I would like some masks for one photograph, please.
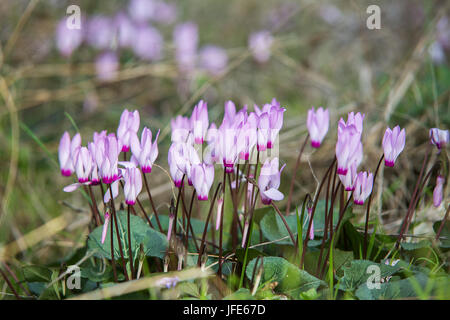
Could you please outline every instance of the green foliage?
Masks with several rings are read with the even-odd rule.
[[[163,258],[167,249],[168,243],[165,235],[149,227],[147,223],[141,218],[137,216],[130,215],[131,241],[132,257],[136,258],[141,244],[143,245],[143,251],[146,256],[150,256]],[[94,256],[101,258],[111,259],[110,223],[103,245],[101,241],[103,227],[101,226],[94,229],[88,238],[88,249],[94,251]],[[127,212],[123,211],[120,211],[116,213],[118,218],[117,220],[120,238],[122,245],[123,253],[125,258],[128,258],[129,254],[128,243],[128,237]],[[114,256],[116,260],[120,258],[119,242],[118,242],[116,230],[114,224]],[[110,222],[112,224],[112,218]]]
[[[251,260],[247,267],[246,274],[247,278],[251,279],[253,275],[253,269],[257,270],[261,267],[261,261],[263,261],[263,270],[261,282],[263,283],[268,282],[276,282],[275,291],[281,293],[288,295],[294,298],[298,298],[300,293],[310,290],[312,288],[316,289],[325,284],[322,280],[316,278],[305,271],[300,269],[283,258],[277,257],[265,257],[262,259],[256,259]],[[255,265],[258,260],[258,264],[255,269]]]

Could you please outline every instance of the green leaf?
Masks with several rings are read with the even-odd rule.
[[[282,293],[290,295],[297,298],[301,292],[307,291],[312,288],[316,289],[321,285],[326,285],[323,281],[311,275],[305,271],[300,269],[283,258],[279,257],[265,257],[259,260],[256,270],[258,269],[261,262],[263,259],[263,272],[261,282],[279,282],[275,290]],[[250,262],[246,270],[246,275],[248,279],[251,279],[257,258],[250,261]]]
[[[440,234],[440,237],[443,238],[445,237],[445,239],[440,239],[440,247],[445,248],[450,248],[450,223],[447,221],[444,226]],[[433,228],[436,234],[437,234],[438,231],[443,221],[437,221],[433,224]]]
[[[205,225],[204,221],[195,218],[191,218],[190,220],[192,228],[194,231],[194,233],[199,235],[203,234],[204,229]],[[169,221],[169,219],[167,215],[161,215],[161,214],[157,216],[159,220],[162,228],[164,232],[167,232]],[[156,217],[153,215],[150,219],[150,220],[152,224],[155,229],[159,230],[158,223],[157,225]],[[182,218],[178,214],[178,221],[182,223]],[[211,223],[210,225],[209,223],[207,230],[209,231]]]
[[[31,266],[24,266],[22,269],[23,276],[26,281],[29,282],[43,282],[47,283],[51,281],[52,274],[52,270],[46,267],[34,265],[29,265]]]
[[[266,207],[271,210],[266,210],[266,212],[260,223],[263,234],[269,241],[274,241],[286,237],[286,239],[276,242],[279,244],[292,245],[292,241],[289,237],[289,234],[282,220],[272,207]],[[315,237],[323,237],[323,231],[325,223],[325,218],[324,214],[325,208],[325,200],[320,200],[317,205],[313,220],[314,222],[314,233]],[[291,215],[285,217],[286,221],[294,236],[297,237],[297,218],[295,214]],[[311,247],[317,246],[321,244],[321,240],[308,240],[308,246]],[[305,239],[309,224],[308,220],[304,220],[306,221],[303,226],[303,239]],[[338,215],[337,208],[335,208],[333,218],[333,225],[336,226],[338,219]]]
[[[379,289],[375,288],[369,289],[366,283],[362,284],[356,291],[356,296],[362,300],[385,300],[402,299],[412,297],[418,297],[425,289],[431,279],[422,273],[418,273],[411,277],[396,281],[392,281],[381,283]],[[440,278],[434,279],[435,286],[430,288],[430,294],[439,284],[446,283],[443,288],[448,288],[449,280],[446,276]],[[422,298],[430,298],[426,296]]]
[[[268,255],[258,250],[251,248],[249,248],[248,251],[247,261],[249,261],[259,256],[266,256]],[[244,248],[240,248],[236,250],[236,257],[239,262],[243,262],[245,254],[245,250]]]
[[[403,242],[402,241],[401,246],[404,250],[411,251],[420,249],[427,248],[431,246],[431,242],[427,240],[421,240],[423,241],[415,242],[416,243],[410,242]]]
[[[132,255],[135,259],[139,251],[140,244],[143,244],[144,251],[145,255],[163,258],[167,249],[168,243],[165,235],[149,227],[147,223],[141,218],[132,214],[130,217],[131,239]],[[97,227],[88,237],[88,246],[89,250],[95,250],[94,256],[104,258],[111,259],[110,234],[110,225],[109,225],[104,243],[101,243],[102,226]],[[117,214],[117,221],[124,257],[128,260],[128,239],[127,212],[119,211]],[[120,257],[120,253],[118,239],[114,224],[114,257],[118,260]]]
[[[384,278],[390,276],[394,274],[401,269],[399,265],[392,266],[367,260],[354,260],[342,267],[344,274],[340,281],[339,289],[344,290],[353,290],[363,284],[367,282],[368,278],[374,273],[367,269],[371,266],[376,266],[380,268],[380,277]]]
[[[251,293],[249,289],[245,288],[240,288],[240,289],[233,293],[223,298],[223,300],[255,300],[255,297],[251,295]]]

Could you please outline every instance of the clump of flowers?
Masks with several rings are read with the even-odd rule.
[[[141,118],[138,111],[123,110],[116,133],[104,131],[94,133],[91,141],[83,146],[80,134],[71,137],[67,131],[62,135],[59,147],[59,159],[62,175],[68,177],[75,175],[77,180],[63,189],[68,193],[82,187],[90,197],[93,220],[97,226],[102,228],[101,243],[105,243],[109,226],[111,252],[114,252],[114,227],[117,222],[117,208],[115,202],[121,193],[128,210],[128,230],[130,230],[130,212],[136,214],[135,205],[139,207],[150,226],[155,229],[147,212],[139,199],[142,189],[146,191],[160,232],[168,232],[164,237],[172,247],[167,249],[166,256],[173,249],[177,254],[177,271],[188,264],[183,256],[192,240],[198,253],[198,266],[204,267],[203,256],[208,245],[207,238],[208,225],[213,224],[212,212],[216,207],[215,226],[219,243],[212,250],[218,251],[218,274],[222,275],[224,260],[224,218],[232,223],[228,232],[232,252],[240,245],[247,253],[254,221],[254,210],[260,206],[270,206],[278,215],[297,250],[302,240],[302,248],[307,248],[308,241],[315,238],[314,217],[317,213],[317,202],[326,184],[326,207],[321,252],[327,237],[337,231],[347,209],[352,205],[363,206],[367,203],[365,238],[366,237],[372,195],[378,171],[383,161],[386,167],[393,167],[404,148],[406,132],[398,126],[387,128],[381,141],[383,151],[375,171],[362,171],[358,168],[363,162],[363,123],[365,114],[350,112],[346,121],[341,117],[338,123],[334,158],[322,179],[314,196],[307,194],[304,200],[308,199],[306,220],[299,217],[298,223],[307,228],[304,239],[296,238],[285,218],[289,214],[294,182],[303,151],[310,139],[313,150],[320,148],[328,131],[330,119],[329,110],[322,108],[309,110],[306,122],[308,133],[302,145],[292,177],[285,215],[281,212],[278,205],[285,197],[283,190],[283,176],[286,166],[281,161],[277,153],[280,133],[287,108],[275,99],[260,107],[255,104],[252,111],[245,105],[238,109],[233,101],[226,101],[224,105],[223,118],[216,123],[210,121],[207,102],[201,99],[194,107],[190,116],[179,115],[171,120],[171,144],[167,156],[170,176],[175,192],[169,210],[167,225],[161,224],[160,214],[153,201],[147,175],[151,174],[158,157],[158,129],[154,139],[151,128],[144,127],[140,133]],[[195,201],[198,212],[206,205],[208,214],[201,239],[196,239],[191,223]],[[137,276],[133,267],[136,263],[135,259],[127,258],[119,241],[119,249],[126,279],[132,279]],[[431,142],[441,151],[448,143],[448,132],[433,128],[430,132]],[[433,203],[437,208],[442,202],[445,177],[438,174],[433,195]],[[104,204],[104,214],[100,213],[93,190],[94,186],[99,186]],[[332,225],[333,207],[339,202],[339,213],[337,225]],[[407,230],[413,211],[408,211],[399,239]],[[129,251],[132,252],[131,231],[127,231]],[[114,255],[111,254],[111,264],[116,275]],[[185,193],[191,193],[191,203],[186,202]],[[124,260],[129,260],[131,272],[125,267]],[[175,286],[178,281],[172,281],[167,287]],[[299,261],[302,267],[305,249]],[[300,217],[304,217],[305,202]],[[416,193],[411,201],[418,201]],[[120,234],[116,230],[116,237],[121,238]],[[169,265],[165,263],[166,272]]]

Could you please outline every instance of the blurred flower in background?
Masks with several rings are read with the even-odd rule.
[[[57,25],[56,36],[56,45],[58,50],[62,55],[67,57],[71,55],[73,51],[77,49],[81,44],[83,42],[84,34],[82,29],[69,29],[66,24],[67,18],[63,18]]]
[[[95,63],[96,73],[99,80],[106,81],[115,79],[117,76],[117,71],[119,67],[119,61],[117,56],[115,52],[110,51],[106,51],[98,56]]]
[[[249,47],[255,60],[260,63],[264,63],[268,61],[272,52],[270,50],[273,43],[273,38],[269,31],[263,30],[251,34],[249,38]]]
[[[224,71],[227,65],[228,61],[228,56],[226,52],[223,48],[213,45],[206,45],[200,50],[199,57],[199,64],[200,68],[204,69],[212,75],[218,75]]]
[[[195,67],[197,55],[198,37],[198,28],[196,24],[192,22],[187,22],[177,25],[174,30],[173,38],[175,49],[175,56],[179,67],[181,71],[186,72],[192,71]]]

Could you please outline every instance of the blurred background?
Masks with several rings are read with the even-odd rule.
[[[110,0],[106,1],[4,0],[0,2],[0,166],[0,249],[24,263],[43,263],[62,257],[75,248],[83,245],[88,233],[89,208],[81,193],[63,193],[62,188],[73,181],[61,176],[57,163],[57,148],[62,133],[67,130],[72,135],[79,130],[85,144],[96,130],[116,131],[120,115],[124,108],[140,110],[142,127],[147,125],[154,133],[160,128],[158,165],[167,169],[167,151],[170,144],[170,119],[180,114],[189,116],[195,104],[202,98],[208,102],[210,122],[222,118],[224,101],[233,100],[239,107],[265,104],[275,97],[287,109],[280,137],[280,161],[287,164],[282,177],[281,190],[287,195],[292,172],[300,146],[306,134],[306,111],[313,106],[330,108],[331,117],[330,130],[321,148],[314,152],[308,146],[303,155],[294,195],[294,204],[299,204],[305,193],[314,193],[317,183],[334,157],[337,121],[351,111],[365,112],[363,140],[365,157],[362,168],[374,171],[382,152],[381,142],[385,127],[399,125],[407,129],[406,147],[394,169],[381,169],[375,190],[377,194],[373,210],[382,225],[380,232],[396,233],[407,208],[420,169],[430,127],[448,129],[450,121],[450,28],[449,1],[404,0],[390,1],[236,0],[220,1],[190,0]],[[156,167],[151,175],[152,193],[161,211],[165,213],[172,194],[170,180],[164,170]],[[430,207],[430,201],[424,201],[417,212],[415,233],[430,231],[432,222],[442,218],[445,209]],[[381,9],[381,30],[369,30],[366,25],[367,7],[376,3]],[[80,29],[67,29],[67,9],[71,4],[80,7]],[[435,178],[431,178],[427,197],[431,197]]]

